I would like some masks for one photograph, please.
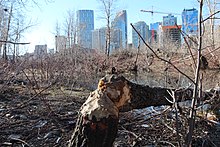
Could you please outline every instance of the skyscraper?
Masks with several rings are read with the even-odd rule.
[[[167,43],[175,43],[176,45],[180,45],[181,43],[181,34],[179,29],[181,29],[181,25],[175,26],[177,25],[172,25],[174,26],[160,26],[159,29],[159,41],[160,45],[163,45]]]
[[[166,15],[168,16],[163,16],[163,19],[162,26],[159,26],[159,41],[160,45],[167,43],[175,43],[176,45],[180,45],[181,41],[181,34],[179,30],[180,28],[181,30],[181,25],[178,25],[177,27],[177,17],[175,17],[171,14]]]
[[[122,46],[122,35],[123,37],[122,32],[120,29],[112,29],[111,32],[112,35],[111,36],[110,53],[115,52],[113,51],[118,51],[119,49],[123,49],[121,48]]]
[[[56,52],[60,52],[65,50],[67,47],[67,38],[64,36],[63,36],[57,35],[59,36],[55,36],[55,40]]]
[[[46,44],[44,45],[35,45],[35,48],[34,53],[35,57],[40,58],[44,57],[47,53],[47,45]]]
[[[150,26],[150,30],[154,30],[158,31],[159,27],[159,25],[163,24],[160,22],[154,22],[156,23],[151,23]]]
[[[92,48],[98,50],[100,52],[105,53],[106,41],[106,27],[104,27],[102,28],[93,30],[92,33]]]
[[[143,37],[146,42],[148,42],[149,36],[148,37],[149,33],[149,27],[144,21],[140,21],[136,23],[135,22],[134,27],[135,27],[138,32],[139,30],[140,35]],[[135,48],[138,48],[139,42],[139,37],[137,33],[133,30],[132,31],[132,43]],[[144,45],[143,41],[141,39],[140,42],[140,46]]]
[[[78,10],[77,13],[77,28],[78,26],[77,35],[77,43],[78,45],[83,47],[86,48],[92,48],[92,30],[94,30],[94,14],[93,10]]]
[[[149,39],[150,43],[153,43],[158,42],[158,38],[159,26],[163,23],[161,22],[154,22],[156,23],[152,23],[150,24]]]
[[[197,11],[194,7],[193,9],[184,9],[182,13],[182,31],[186,33],[187,35],[191,36],[193,36],[191,35],[196,36],[198,32],[198,9]]]
[[[126,10],[123,10],[117,13],[115,18],[113,22],[112,21],[112,25],[113,29],[117,29],[121,30],[122,40],[122,48],[126,48],[127,46],[127,14]]]

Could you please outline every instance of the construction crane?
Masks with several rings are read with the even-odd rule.
[[[150,10],[141,10],[139,11],[144,12],[151,13],[153,16],[154,13],[163,14],[169,14],[178,15],[182,15],[177,13],[176,13],[162,12]]]

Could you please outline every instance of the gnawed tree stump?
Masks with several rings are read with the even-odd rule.
[[[117,134],[118,118],[118,109],[115,105],[108,97],[104,92],[99,89],[95,90],[97,91],[92,92],[87,100],[82,106],[80,110],[78,118],[75,129],[70,142],[69,147],[111,147]]]
[[[122,76],[108,75],[99,81],[98,88],[93,92],[90,95],[86,101],[81,107],[79,113],[78,118],[73,135],[72,136],[68,147],[112,147],[112,146],[117,134],[117,129],[119,117],[119,111],[128,111],[133,109],[137,109],[146,107],[151,106],[172,105],[173,98],[168,91],[174,91],[175,101],[183,101],[187,100],[192,99],[193,89],[181,89],[177,90],[158,87],[152,87],[140,85],[131,82],[126,79]],[[209,98],[213,94],[204,92],[202,98],[203,99]]]

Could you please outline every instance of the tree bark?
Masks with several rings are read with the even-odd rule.
[[[157,87],[152,87],[141,85],[136,84],[129,81],[122,76],[108,75],[101,79],[100,79],[97,90],[91,93],[86,102],[82,105],[80,109],[76,126],[68,147],[112,147],[112,146],[117,134],[117,129],[119,117],[118,118],[119,111],[128,111],[134,109],[139,109],[151,106],[172,105],[172,102],[178,102],[187,100],[192,99],[193,93],[193,89],[177,89],[179,90]],[[203,92],[202,100],[210,98],[213,93]],[[174,91],[174,97],[171,96],[168,91]]]

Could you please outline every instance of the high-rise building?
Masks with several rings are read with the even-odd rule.
[[[35,45],[34,55],[38,58],[44,57],[47,53],[47,45]]]
[[[158,38],[159,26],[162,25],[162,22],[155,22],[157,23],[152,23],[150,24],[149,39],[150,43],[153,43],[158,42]]]
[[[192,36],[197,36],[198,32],[198,9],[197,11],[194,7],[193,9],[184,9],[182,13],[182,31],[188,35],[190,36],[194,35]]]
[[[167,15],[169,16],[163,16],[163,20],[162,25],[165,26],[175,26],[177,23],[177,17],[175,17],[171,14]]]
[[[154,30],[158,31],[159,27],[160,24],[161,26],[162,22],[154,22],[156,23],[151,23],[150,26],[150,30]]]
[[[106,35],[107,29],[106,27],[102,27],[104,28],[96,29],[93,31],[92,32],[92,47],[93,49],[97,49],[99,51],[103,53],[105,53],[106,49]],[[122,37],[121,30],[117,29],[112,29],[111,32],[110,50],[109,53],[111,53],[115,51],[116,51],[121,48],[122,44]]]
[[[175,43],[176,45],[180,45],[181,43],[181,32],[180,34],[181,25],[176,26],[176,25],[172,26],[160,26],[159,29],[159,41],[162,46],[162,44],[171,43]]]
[[[180,45],[181,41],[181,32],[180,34],[181,25],[178,25],[177,27],[177,17],[175,17],[171,14],[168,14],[168,16],[163,16],[163,20],[162,25],[159,26],[159,41],[160,45],[162,45],[166,43],[175,43],[176,45]]]
[[[121,29],[112,29],[111,32],[112,36],[111,34],[111,41],[110,46],[111,44],[110,49],[110,53],[115,52],[113,51],[118,51],[118,50],[123,48],[121,48],[122,46],[122,35],[123,37]]]
[[[122,48],[126,48],[127,46],[127,14],[126,10],[123,10],[117,13],[115,18],[112,23],[112,27],[113,29],[117,29],[121,30],[122,40]]]
[[[99,51],[100,52],[104,53],[106,48],[106,27],[104,27],[102,28],[93,30],[92,33],[92,49],[95,49]]]
[[[149,36],[148,37],[149,33],[149,27],[144,21],[140,21],[136,23],[135,22],[134,26],[136,29],[140,34],[146,42],[148,42]],[[134,48],[138,48],[139,44],[141,45],[139,46],[143,46],[144,44],[142,40],[141,41],[137,33],[133,30],[132,31],[132,43]],[[140,44],[139,42],[140,40]]]
[[[56,52],[60,52],[66,49],[67,47],[67,38],[64,36],[62,36],[58,35],[60,36],[55,36],[55,42]]]
[[[86,48],[90,48],[91,50],[92,46],[92,30],[94,30],[94,14],[93,10],[78,10],[77,13],[77,28],[78,26],[77,35],[77,44],[82,47]]]

